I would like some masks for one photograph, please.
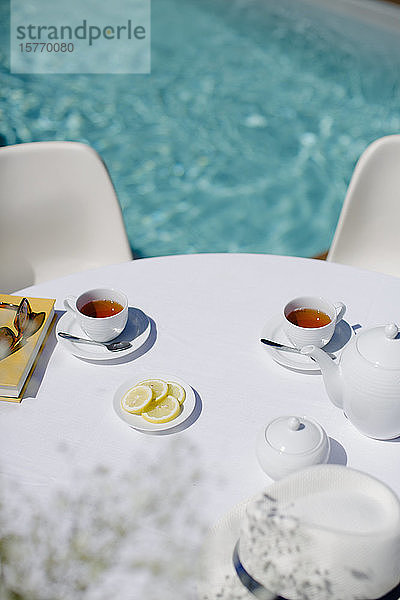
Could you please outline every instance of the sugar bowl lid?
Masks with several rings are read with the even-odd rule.
[[[265,436],[266,442],[276,450],[282,453],[289,454],[302,454],[315,451],[324,441],[327,436],[321,426],[310,418],[291,416],[282,416],[269,423],[265,430]]]
[[[278,479],[294,471],[313,465],[327,462],[330,452],[330,444],[329,439],[324,429],[317,422],[310,418],[293,416],[282,416],[271,421],[258,435],[256,446],[256,454],[261,467],[267,475],[274,479]]]

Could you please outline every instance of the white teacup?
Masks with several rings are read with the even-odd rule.
[[[67,310],[74,314],[82,330],[87,334],[90,339],[100,342],[107,342],[117,337],[125,328],[128,318],[128,300],[125,294],[119,290],[106,288],[99,288],[86,291],[77,297],[73,296],[68,296],[64,301],[64,305]]]
[[[344,315],[346,308],[342,302],[333,303],[321,297],[311,296],[302,296],[292,300],[285,305],[283,312],[283,328],[287,336],[294,346],[300,349],[305,346],[310,344],[320,347],[325,346],[331,339],[334,333],[336,326]],[[321,323],[327,323],[322,326]]]

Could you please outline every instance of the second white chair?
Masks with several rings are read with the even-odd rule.
[[[361,156],[354,170],[343,205],[327,260],[394,275],[400,277],[400,135],[389,135],[381,138],[370,144]]]

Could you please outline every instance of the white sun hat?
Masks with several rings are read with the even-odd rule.
[[[253,600],[257,597],[261,600],[285,599],[290,600],[374,600],[385,596],[400,583],[400,502],[396,495],[385,484],[366,474],[340,465],[316,465],[290,475],[271,485],[267,490],[236,510],[215,529],[206,546],[204,564],[203,583],[200,587],[200,599]],[[400,588],[398,595],[390,595],[392,599],[400,597]]]

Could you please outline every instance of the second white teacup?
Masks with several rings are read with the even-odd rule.
[[[90,339],[100,342],[107,342],[117,337],[125,328],[128,318],[128,300],[125,294],[119,290],[106,288],[99,288],[89,290],[76,297],[71,295],[64,300],[64,305],[67,310],[73,313],[83,331],[87,334]]]
[[[299,349],[310,344],[320,347],[325,346],[331,339],[333,335],[337,324],[342,318],[346,310],[345,305],[341,302],[332,303],[324,298],[315,296],[302,296],[294,299],[287,303],[283,312],[283,328],[290,341]]]

